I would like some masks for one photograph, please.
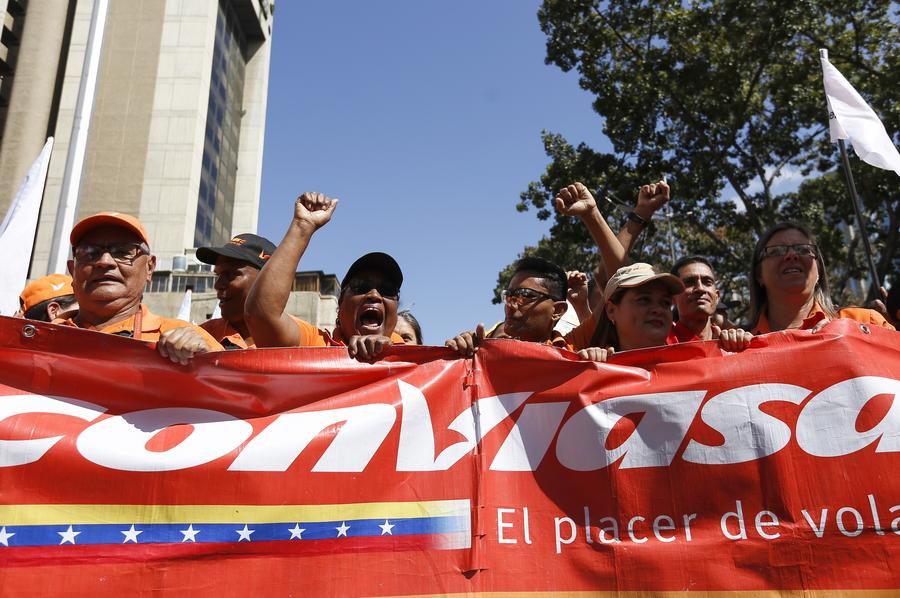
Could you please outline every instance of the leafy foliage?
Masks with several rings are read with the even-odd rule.
[[[659,213],[633,256],[665,266],[675,257],[697,253],[712,258],[726,288],[743,292],[747,266],[755,237],[773,223],[790,217],[811,226],[828,262],[838,300],[861,302],[856,281],[865,277],[865,264],[837,151],[830,142],[818,49],[828,48],[831,61],[869,101],[897,142],[900,138],[900,104],[894,100],[900,84],[900,30],[897,5],[884,0],[850,0],[846,2],[733,0],[655,1],[546,0],[537,15],[547,39],[547,62],[566,70],[577,70],[581,86],[595,95],[594,108],[613,147],[613,154],[599,153],[583,144],[574,147],[557,134],[544,132],[543,139],[550,162],[544,174],[521,194],[517,210],[535,209],[540,219],[554,218],[550,236],[524,251],[548,257],[569,268],[591,269],[594,245],[579,222],[555,214],[551,201],[558,189],[577,180],[596,191],[599,199],[611,196],[632,205],[638,185],[665,176],[673,189],[670,219]],[[880,277],[900,267],[900,200],[896,174],[871,167],[851,156],[857,187],[863,200]],[[795,192],[777,193],[777,183],[784,173],[805,177]],[[505,285],[508,269],[501,273],[498,288]],[[609,219],[615,231],[620,217]]]

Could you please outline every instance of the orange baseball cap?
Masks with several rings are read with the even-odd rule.
[[[32,307],[40,303],[51,299],[74,294],[71,277],[63,274],[52,274],[37,279],[28,284],[19,296],[23,311],[26,311]]]
[[[76,224],[72,230],[70,236],[70,243],[74,247],[86,233],[95,228],[103,226],[114,226],[127,229],[137,235],[143,242],[149,246],[149,240],[148,235],[143,226],[137,218],[128,214],[116,212],[101,212],[85,218]]]

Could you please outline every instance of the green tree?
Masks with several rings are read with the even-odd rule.
[[[897,5],[887,1],[859,0],[837,3],[810,0],[769,2],[749,0],[653,1],[545,0],[537,16],[547,39],[547,63],[578,72],[580,86],[594,94],[594,108],[613,147],[613,154],[599,153],[583,144],[574,147],[559,135],[544,132],[543,139],[550,162],[544,174],[521,194],[517,210],[535,209],[540,219],[555,218],[549,237],[524,250],[551,258],[568,267],[590,268],[594,246],[580,224],[555,214],[551,201],[558,188],[580,179],[601,197],[616,197],[631,204],[639,184],[666,176],[673,189],[670,222],[659,213],[636,252],[642,259],[668,266],[672,254],[698,253],[712,257],[725,284],[742,291],[754,238],[770,225],[785,218],[797,218],[812,226],[829,263],[837,299],[861,301],[853,281],[865,276],[865,265],[855,227],[836,148],[830,143],[818,48],[828,48],[831,61],[869,101],[897,142],[900,137],[900,104],[894,101],[900,82],[900,31]],[[896,175],[869,166],[851,156],[881,276],[900,267],[900,200]],[[777,193],[775,184],[785,172],[806,177],[795,193]],[[611,225],[617,229],[619,219],[608,209]],[[498,288],[504,285],[506,270],[501,273]]]

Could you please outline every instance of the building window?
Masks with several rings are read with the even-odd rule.
[[[231,232],[239,142],[240,123],[243,112],[243,93],[247,52],[247,44],[231,3],[225,0],[220,0],[217,19],[206,127],[206,134],[201,173],[201,183],[195,227],[194,247],[223,244],[231,237]]]

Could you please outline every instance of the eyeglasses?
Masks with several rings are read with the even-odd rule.
[[[791,245],[774,245],[763,248],[760,252],[760,259],[764,259],[772,257],[784,257],[789,251],[793,251],[798,257],[816,258],[818,254],[818,249],[816,245],[812,244],[793,244]]]
[[[121,243],[117,244],[102,245],[90,244],[81,244],[73,248],[73,255],[76,262],[83,263],[97,262],[105,253],[109,253],[114,261],[121,264],[132,264],[136,259],[142,255],[149,254],[149,248],[145,245],[141,243]]]
[[[385,299],[398,300],[400,288],[388,281],[375,282],[368,280],[352,280],[345,285],[345,288],[350,290],[355,295],[366,295],[374,289],[378,291],[379,295]]]
[[[513,308],[518,308],[548,299],[555,301],[558,300],[551,295],[529,288],[519,288],[515,289],[501,291],[501,300],[509,306]]]

